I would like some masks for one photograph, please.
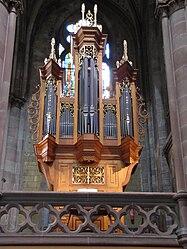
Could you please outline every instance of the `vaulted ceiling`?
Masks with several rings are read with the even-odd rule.
[[[98,4],[98,23],[102,24],[104,33],[107,33],[109,42],[113,45],[111,49],[111,66],[115,66],[115,61],[122,55],[123,47],[123,41],[125,38],[128,42],[128,46],[130,57],[136,67],[140,67],[141,52],[142,34],[143,30],[145,33],[146,14],[149,10],[150,3],[154,3],[156,0],[151,0],[147,1],[143,0],[70,0],[23,0],[24,8],[23,14],[19,18],[18,23],[17,42],[17,46],[19,57],[17,63],[15,58],[15,64],[17,68],[14,82],[13,91],[19,95],[21,90],[23,96],[27,93],[31,83],[28,82],[29,74],[37,74],[38,66],[42,64],[44,58],[48,56],[50,48],[50,41],[52,37],[55,37],[57,41],[62,43],[65,48],[68,44],[63,43],[65,26],[70,23],[76,23],[81,17],[81,6],[84,1],[87,12],[89,8],[92,11],[95,4]],[[20,90],[20,82],[23,81],[23,86]],[[23,74],[23,63],[25,68]],[[36,82],[36,78],[31,80]],[[32,65],[30,69],[28,65]],[[153,10],[151,15],[154,15]]]
[[[138,32],[138,30],[142,21],[142,17],[144,1],[142,0],[108,0],[106,5],[106,1],[92,0],[91,1],[85,0],[74,0],[70,1],[66,0],[61,1],[57,0],[24,0],[24,13],[26,17],[26,26],[30,32],[37,31],[44,22],[51,22],[51,30],[49,30],[49,33],[58,33],[61,26],[65,23],[79,20],[81,15],[80,8],[82,3],[85,2],[86,8],[89,9],[93,9],[95,2],[98,6],[98,18],[99,20],[105,28],[107,32],[113,31],[112,30],[115,22],[122,26],[126,26],[126,29],[134,29],[134,32]]]

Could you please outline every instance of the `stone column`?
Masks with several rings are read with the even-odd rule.
[[[187,0],[157,0],[157,6],[156,11],[157,15],[161,17],[163,36],[164,50],[166,70],[170,116],[172,137],[176,179],[177,191],[176,198],[179,204],[180,218],[181,227],[178,231],[178,238],[183,247],[187,249]]]
[[[22,10],[22,4],[21,0],[0,0],[0,56],[0,164],[2,159],[3,143],[5,130],[6,126],[9,95],[12,68],[13,56],[14,44],[16,24],[16,17],[18,13]]]

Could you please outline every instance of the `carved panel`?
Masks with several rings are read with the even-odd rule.
[[[109,166],[108,168],[109,174],[108,178],[109,177],[108,181],[109,179],[109,184],[112,185],[118,185],[119,183],[119,177],[117,173],[115,171],[115,167],[113,166]]]
[[[73,167],[72,178],[72,183],[75,184],[104,184],[104,167],[101,167],[80,166],[76,167]]]
[[[94,59],[96,66],[98,63],[98,53],[94,45],[86,45],[80,49],[79,54],[79,67],[81,67],[83,62],[83,60],[85,57],[92,58]]]
[[[72,116],[74,116],[74,103],[72,102],[61,102],[60,110],[62,115],[64,113],[66,109],[69,109]]]
[[[90,163],[97,162],[100,160],[101,152],[102,145],[97,137],[93,134],[84,134],[80,136],[77,143],[76,144],[77,151],[76,152],[77,160],[82,163]]]
[[[59,169],[60,173],[59,176],[60,174],[59,182],[59,186],[62,184],[67,184],[67,182],[69,178],[68,174],[69,170],[68,171],[68,166],[63,165],[59,165]]]

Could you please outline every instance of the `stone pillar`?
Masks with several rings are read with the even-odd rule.
[[[172,135],[175,170],[177,191],[176,198],[179,204],[180,218],[181,228],[177,231],[179,241],[184,248],[187,248],[187,0],[157,0],[157,6],[156,11],[157,15],[161,17],[163,36],[164,50],[166,70],[167,79],[168,95],[170,112],[171,130]]]
[[[9,95],[11,77],[13,57],[14,44],[16,24],[16,17],[18,13],[22,10],[22,4],[21,0],[0,0],[0,56],[0,164],[2,159],[3,143],[5,130],[6,126]]]
[[[167,163],[163,151],[169,133],[167,127],[167,104],[168,98],[163,96],[167,95],[166,80],[162,73],[164,66],[160,66],[160,61],[163,61],[162,47],[162,34],[157,26],[157,22],[153,14],[155,9],[155,0],[149,0],[144,2],[144,14],[142,22],[144,28],[142,34],[142,39],[144,42],[144,46],[142,50],[142,77],[143,75],[142,82],[147,82],[148,86],[144,86],[144,96],[149,116],[147,124],[144,148],[141,155],[141,165],[142,183],[143,191],[172,192],[171,175],[169,166]]]

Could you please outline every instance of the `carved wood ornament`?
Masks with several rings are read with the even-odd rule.
[[[59,191],[78,191],[85,189],[106,192],[122,192],[130,180],[131,176],[140,160],[141,146],[144,134],[144,124],[147,118],[147,114],[145,108],[142,98],[136,86],[137,70],[132,67],[132,63],[128,59],[127,46],[127,42],[124,40],[124,52],[121,60],[116,63],[117,67],[113,73],[114,84],[116,89],[109,99],[103,99],[102,94],[103,85],[102,80],[102,60],[104,53],[107,37],[107,35],[102,33],[102,26],[97,24],[97,7],[95,4],[93,16],[89,10],[86,16],[84,3],[82,6],[82,20],[75,25],[75,30],[72,36],[72,55],[74,59],[75,70],[74,74],[75,80],[74,96],[64,96],[63,91],[64,87],[67,83],[67,68],[61,68],[61,62],[56,58],[55,49],[55,40],[52,38],[50,58],[45,60],[44,66],[40,68],[40,84],[35,94],[33,94],[32,101],[29,107],[30,123],[33,132],[34,146],[40,172],[44,174],[50,190]]]

